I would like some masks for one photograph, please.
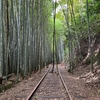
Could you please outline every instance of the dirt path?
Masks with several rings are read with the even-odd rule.
[[[90,88],[88,88],[83,80],[79,79],[76,75],[72,75],[68,73],[64,66],[59,65],[59,68],[63,77],[66,84],[67,85],[71,95],[73,98],[73,100],[100,100],[100,97],[98,97],[94,94],[94,90],[93,92]]]
[[[97,97],[94,93],[94,91],[86,86],[84,81],[83,80],[78,78],[78,76],[73,75],[69,74],[65,68],[64,67],[64,66],[59,65],[59,69],[63,77],[65,82],[68,87],[70,93],[73,98],[73,100],[100,100],[100,97]],[[0,94],[0,100],[25,100],[29,94],[39,81],[40,79],[46,71],[48,69],[46,68],[44,69],[43,69],[41,73],[39,73],[33,74],[31,78],[24,80],[21,82],[15,85],[10,89],[9,89],[6,91]],[[58,75],[54,72],[53,74],[49,73],[50,74],[46,77],[48,77],[46,81],[45,79],[43,86],[41,87],[38,93],[38,97],[39,99],[37,100],[50,100],[48,99],[47,99],[49,94],[52,94],[52,99],[55,95],[59,94],[58,99],[54,99],[56,100],[67,100],[65,96],[65,99],[61,98],[59,99],[59,97],[64,97],[65,95],[63,90],[61,86],[61,84],[58,79],[57,76]],[[42,90],[42,88],[46,84],[47,84],[50,83],[48,87],[46,87],[43,92]],[[48,88],[50,88],[50,92],[49,90],[48,94],[44,94],[46,93],[45,90]],[[56,84],[55,88],[51,86],[53,85],[51,84]],[[60,90],[62,91],[59,91],[58,89],[61,88]],[[35,96],[37,97],[37,93]],[[50,80],[47,80],[49,79],[50,77]],[[42,99],[39,98],[41,97]],[[52,91],[54,92],[51,92]]]
[[[23,80],[17,84],[16,84],[11,88],[6,91],[1,93],[0,96],[0,100],[25,100],[30,93],[31,90],[32,92],[32,90],[36,85],[42,77],[46,71],[47,69],[48,71],[48,68],[44,68],[41,72],[42,73],[37,72],[36,74],[33,74],[31,78]]]

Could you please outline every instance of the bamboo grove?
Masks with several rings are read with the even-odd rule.
[[[32,72],[41,71],[42,68],[47,65],[53,62],[53,68],[55,63],[61,63],[64,59],[64,63],[69,63],[70,72],[73,73],[73,69],[79,62],[84,60],[85,57],[90,62],[91,68],[90,68],[93,73],[94,68],[93,67],[94,60],[93,62],[93,46],[92,44],[94,36],[98,33],[99,33],[100,21],[100,1],[98,0],[0,0],[0,77],[6,76],[6,80],[7,79],[7,75],[13,73],[17,75],[16,80],[18,81],[19,76],[25,77],[28,75],[32,76],[31,75]],[[88,45],[87,49],[86,47],[86,52],[82,50],[82,40],[86,40]],[[66,55],[65,60],[64,58]]]
[[[82,61],[84,62],[88,62],[89,65],[90,63],[90,71],[93,72],[94,70],[94,66],[93,66],[95,55],[93,49],[93,40],[96,34],[99,34],[100,20],[100,1],[98,0],[57,0],[57,4],[58,6],[60,5],[61,10],[59,11],[58,18],[59,18],[63,21],[65,29],[65,32],[62,34],[66,37],[65,42],[66,50],[64,51],[67,51],[66,55],[67,55],[65,59],[65,63],[68,62],[69,64],[69,72],[73,73],[73,70],[77,65],[79,63]],[[88,46],[84,48],[82,47],[85,47],[81,43],[85,41],[89,41],[87,42],[86,42]],[[64,18],[63,20],[61,17],[61,15]],[[85,50],[83,52],[82,49],[83,49]],[[64,6],[66,5],[67,7]]]
[[[18,82],[18,78],[20,74],[23,78],[27,76],[25,75],[29,75],[31,76],[32,71],[36,72],[37,70],[41,71],[42,68],[52,62],[52,55],[50,43],[48,40],[48,19],[49,13],[47,8],[49,3],[49,1],[47,0],[0,0],[0,77],[5,76],[7,80],[7,75],[12,73],[16,74],[17,78],[16,78]]]

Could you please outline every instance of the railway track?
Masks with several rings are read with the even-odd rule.
[[[32,91],[29,95],[26,100],[73,100],[64,81],[62,76],[59,70],[59,74],[57,76],[56,72],[52,73],[51,74],[51,69],[48,69],[48,70],[44,75],[39,82]]]

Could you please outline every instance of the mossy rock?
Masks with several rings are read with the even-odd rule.
[[[9,83],[5,85],[4,84],[0,85],[0,94],[3,90],[4,91],[12,87],[13,85],[13,83],[9,81]]]

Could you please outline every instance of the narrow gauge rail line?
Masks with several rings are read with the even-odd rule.
[[[50,97],[52,98],[56,98],[57,97],[58,99],[55,99],[58,100],[59,99],[59,100],[62,100],[62,99],[59,99],[59,98],[64,98],[63,100],[73,100],[69,92],[69,91],[64,81],[63,78],[59,70],[59,74],[58,76],[60,81],[61,85],[64,89],[63,89],[64,91],[63,91],[65,95],[67,96],[67,99],[65,99],[65,96],[63,97],[62,96],[57,96],[56,94],[55,96],[52,96],[52,93],[50,94],[51,96],[50,97],[49,96],[44,96],[44,99],[41,100],[44,100],[45,99],[45,100],[48,100],[49,98],[50,100],[53,100],[53,99],[50,99]],[[41,87],[40,85],[41,85],[42,82],[44,82],[44,80],[49,72],[50,70],[50,67],[49,70],[44,75],[36,86],[27,98],[26,100],[34,100],[32,99],[37,91],[38,91],[39,86]],[[59,86],[56,85],[58,87],[59,90],[55,92],[62,91],[60,90],[60,85],[58,84]],[[49,81],[53,81],[53,80],[50,79],[50,80],[48,79]],[[53,84],[57,84],[57,82],[55,82]],[[48,91],[49,93],[49,89],[47,88]],[[45,87],[44,88],[42,87],[45,90]],[[48,99],[45,99],[45,98],[48,98]],[[56,81],[55,79],[54,81]],[[53,74],[53,73],[50,73]],[[40,90],[42,92],[42,91]],[[60,95],[58,94],[58,95]],[[36,100],[38,100],[36,99]],[[54,73],[55,74],[55,73]],[[50,76],[49,76],[50,77]],[[55,77],[55,76],[54,76]],[[59,82],[58,82],[59,83]],[[46,84],[47,84],[47,83]],[[49,84],[48,84],[49,85]],[[54,91],[54,90],[53,91]],[[43,94],[44,95],[44,94]],[[39,100],[40,100],[40,99]]]

